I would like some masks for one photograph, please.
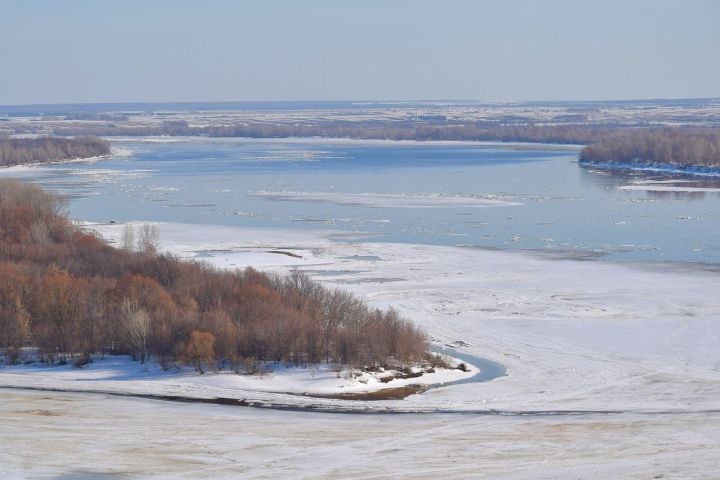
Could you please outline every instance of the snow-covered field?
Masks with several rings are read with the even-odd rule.
[[[28,367],[0,370],[0,385],[30,385],[105,391],[150,392],[242,398],[263,403],[362,411],[419,412],[413,415],[337,415],[170,403],[102,396],[0,390],[3,426],[0,430],[0,478],[22,478],[23,470],[51,477],[68,471],[113,473],[122,478],[152,474],[162,478],[265,478],[275,476],[302,478],[416,478],[420,477],[477,478],[716,478],[720,469],[720,377],[720,274],[709,266],[673,264],[621,264],[573,260],[557,255],[495,251],[473,248],[365,242],[346,238],[339,242],[327,237],[327,232],[158,224],[162,248],[186,258],[196,258],[224,268],[253,267],[282,272],[298,265],[324,284],[342,286],[380,307],[392,305],[425,328],[438,343],[467,342],[461,351],[494,360],[508,367],[508,375],[489,382],[446,386],[400,400],[377,402],[346,401],[271,393],[254,385],[238,386],[230,375],[179,375],[173,378],[153,378],[153,367],[134,381],[110,378],[101,361],[86,371],[55,370],[43,375],[26,375]],[[91,225],[108,239],[119,239],[122,225]],[[53,451],[46,459],[33,458],[32,451]],[[322,381],[338,381],[330,374]]]
[[[720,437],[719,414],[669,416],[603,415],[544,417],[511,417],[476,415],[339,415],[250,409],[216,405],[199,405],[82,394],[66,394],[0,389],[0,478],[7,480],[33,479],[124,480],[150,477],[160,479],[257,479],[280,478],[307,479],[470,479],[656,479],[718,478]]]
[[[304,367],[268,362],[261,366],[263,374],[251,375],[239,375],[227,370],[214,373],[199,374],[189,367],[173,366],[164,371],[157,363],[140,364],[129,357],[117,357],[97,358],[90,364],[80,369],[68,364],[64,366],[49,366],[41,364],[31,364],[0,369],[0,385],[12,385],[32,388],[103,392],[118,392],[140,395],[158,395],[191,398],[234,398],[270,404],[276,403],[302,406],[311,403],[305,399],[296,400],[293,396],[321,396],[346,393],[354,393],[401,387],[416,384],[431,385],[463,380],[472,377],[480,370],[470,365],[467,372],[450,369],[437,369],[432,373],[426,373],[419,377],[405,379],[397,378],[383,383],[380,378],[398,373],[394,371],[381,372],[337,371],[333,365],[324,364]]]
[[[343,241],[332,241],[323,232],[159,224],[161,247],[187,258],[197,258],[223,268],[253,267],[281,272],[298,265],[323,283],[345,287],[381,308],[392,305],[421,325],[439,342],[463,341],[470,345],[460,350],[496,361],[508,367],[509,376],[485,383],[472,383],[437,389],[396,402],[383,403],[387,408],[462,410],[612,410],[635,411],[719,409],[720,405],[720,304],[715,293],[720,290],[720,274],[697,266],[669,264],[626,265],[579,261],[538,254],[494,251],[472,248]],[[120,238],[121,225],[94,225],[95,229],[110,239]]]

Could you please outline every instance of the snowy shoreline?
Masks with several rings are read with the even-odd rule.
[[[199,374],[189,367],[174,365],[164,367],[151,360],[141,364],[126,356],[98,356],[89,364],[77,369],[70,364],[52,365],[37,363],[25,363],[13,366],[0,366],[0,388],[7,388],[54,392],[107,394],[151,399],[313,411],[319,410],[338,413],[364,411],[379,400],[400,399],[432,389],[472,382],[486,382],[505,375],[504,367],[491,361],[460,353],[446,346],[434,346],[431,350],[444,356],[445,360],[454,365],[466,364],[464,370],[440,368],[409,378],[396,377],[400,372],[382,369],[376,373],[344,368],[338,372],[331,363],[300,366],[278,362],[264,362],[263,374],[237,374],[228,370]],[[295,397],[303,398],[299,404]],[[393,412],[382,409],[372,411]]]
[[[467,146],[490,147],[546,149],[550,151],[580,151],[585,145],[575,144],[556,144],[539,142],[499,141],[439,140],[403,140],[381,139],[366,139],[342,137],[224,137],[190,136],[102,136],[106,141],[121,143],[175,143],[199,141],[208,142],[269,143],[310,144],[358,145],[403,146]]]
[[[334,242],[326,231],[188,225],[172,223],[158,223],[161,249],[183,258],[207,262],[219,268],[254,268],[282,273],[297,266],[328,287],[342,287],[365,299],[373,307],[393,306],[427,331],[435,343],[463,345],[457,350],[505,364],[508,375],[490,382],[446,386],[400,400],[388,400],[372,407],[396,411],[471,411],[492,410],[515,411],[536,410],[601,411],[694,410],[716,408],[720,390],[720,325],[711,319],[720,318],[720,306],[715,294],[720,288],[720,275],[711,269],[645,265],[582,262],[527,253],[426,245],[352,241]],[[121,238],[122,224],[86,224],[112,242]],[[291,396],[279,402],[333,405],[347,401]],[[256,392],[247,400],[272,401],[280,394]],[[0,369],[0,384],[8,386],[18,382]],[[232,397],[224,388],[217,397]],[[351,402],[364,409],[366,402]]]
[[[132,150],[120,147],[112,147],[110,154],[88,157],[79,157],[67,159],[51,161],[38,162],[26,164],[22,164],[0,167],[0,171],[7,172],[16,172],[27,171],[31,169],[40,168],[50,165],[81,163],[92,163],[109,158],[128,156],[132,155]]]
[[[418,387],[409,390],[424,390],[471,379],[480,373],[478,369],[466,362],[467,371],[435,368],[433,372],[412,378],[395,378],[390,381],[380,380],[386,375],[395,375],[394,371],[361,372],[345,368],[338,372],[331,364],[299,366],[275,362],[265,362],[265,372],[257,375],[237,374],[229,370],[199,374],[191,368],[173,365],[166,369],[152,361],[141,364],[126,356],[98,356],[90,364],[78,369],[70,365],[50,365],[37,363],[0,367],[0,388],[11,388],[63,392],[112,394],[123,396],[181,401],[191,401],[271,408],[305,408],[309,405],[326,410],[351,411],[357,410],[356,402],[341,397],[398,390],[404,387]],[[448,356],[449,361],[459,365],[460,361]]]
[[[580,166],[588,168],[597,168],[611,170],[625,170],[677,174],[710,177],[720,177],[720,168],[707,167],[692,165],[685,166],[669,164],[641,163],[594,162],[578,161]]]

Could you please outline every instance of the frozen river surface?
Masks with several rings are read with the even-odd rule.
[[[587,258],[599,257],[611,260],[720,262],[720,179],[638,172],[618,174],[577,166],[578,147],[481,143],[431,143],[323,140],[167,139],[112,139],[123,154],[92,163],[84,162],[7,170],[3,173],[33,180],[71,197],[70,214],[76,218],[99,221],[149,220],[182,223],[325,230],[341,233],[367,233],[371,241],[480,246],[489,248],[564,251]]]

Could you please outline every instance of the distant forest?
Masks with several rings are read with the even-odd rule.
[[[605,139],[584,147],[580,156],[580,162],[584,164],[655,164],[720,168],[720,129],[691,129],[678,127],[658,129],[635,129],[617,132]]]
[[[110,154],[110,143],[95,136],[81,136],[74,138],[40,137],[36,138],[0,138],[0,167],[54,161],[58,161],[79,158],[86,158]]]
[[[0,349],[10,361],[21,361],[25,347],[33,347],[45,362],[88,362],[94,354],[129,354],[141,362],[151,358],[163,364],[174,360],[193,365],[199,372],[212,365],[231,367],[237,371],[253,372],[261,360],[301,363],[330,362],[354,365],[401,365],[426,358],[427,335],[393,310],[382,311],[371,307],[344,290],[324,288],[297,270],[286,276],[261,273],[250,268],[240,271],[219,271],[206,264],[184,261],[156,252],[157,238],[153,228],[146,226],[136,232],[125,230],[122,249],[110,246],[94,234],[77,227],[65,216],[63,202],[36,186],[0,178]]]
[[[270,138],[311,137],[369,139],[434,141],[507,141],[538,142],[568,144],[585,144],[597,141],[606,137],[621,127],[616,125],[507,125],[490,122],[479,122],[472,124],[461,124],[435,125],[426,123],[418,125],[405,122],[345,123],[317,124],[319,125],[253,123],[219,126],[191,127],[185,121],[171,121],[158,126],[137,127],[129,126],[84,126],[60,128],[53,130],[55,135],[146,136],[192,136]]]

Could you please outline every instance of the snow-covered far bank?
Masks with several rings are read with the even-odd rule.
[[[110,154],[97,156],[80,158],[81,157],[68,159],[33,163],[0,167],[0,174],[7,172],[9,173],[24,172],[31,170],[36,170],[45,167],[49,165],[60,164],[87,163],[94,163],[98,161],[114,157],[127,157],[133,155],[133,150],[128,148],[112,146]]]
[[[369,146],[373,145],[382,146],[427,146],[431,147],[444,146],[469,146],[493,148],[524,149],[530,148],[534,150],[563,151],[579,151],[585,146],[580,144],[560,144],[533,142],[504,141],[473,141],[451,140],[403,140],[381,139],[363,139],[328,137],[294,137],[272,138],[232,137],[182,136],[140,136],[134,137],[112,136],[105,136],[104,139],[115,143],[180,143],[184,142],[257,143],[304,144],[323,144]]]
[[[623,170],[653,172],[711,177],[720,177],[720,168],[695,165],[683,165],[639,162],[633,163],[605,162],[595,162],[579,161],[580,165],[586,167],[613,170]]]
[[[651,185],[626,185],[618,187],[619,190],[636,191],[659,192],[693,193],[703,192],[708,193],[720,193],[720,188],[708,187],[677,186],[675,185]]]
[[[384,243],[334,242],[325,232],[168,224],[158,224],[162,249],[224,268],[250,267],[281,272],[298,266],[326,285],[344,287],[378,307],[392,306],[427,330],[439,343],[462,342],[457,350],[499,362],[508,368],[508,376],[490,382],[463,384],[433,390],[398,401],[383,402],[383,408],[463,410],[700,410],[717,408],[720,389],[720,304],[715,293],[720,289],[720,275],[711,269],[673,264],[633,265],[577,261],[525,253],[485,250],[476,248]],[[96,225],[91,226],[108,239],[118,241],[123,225]]]

